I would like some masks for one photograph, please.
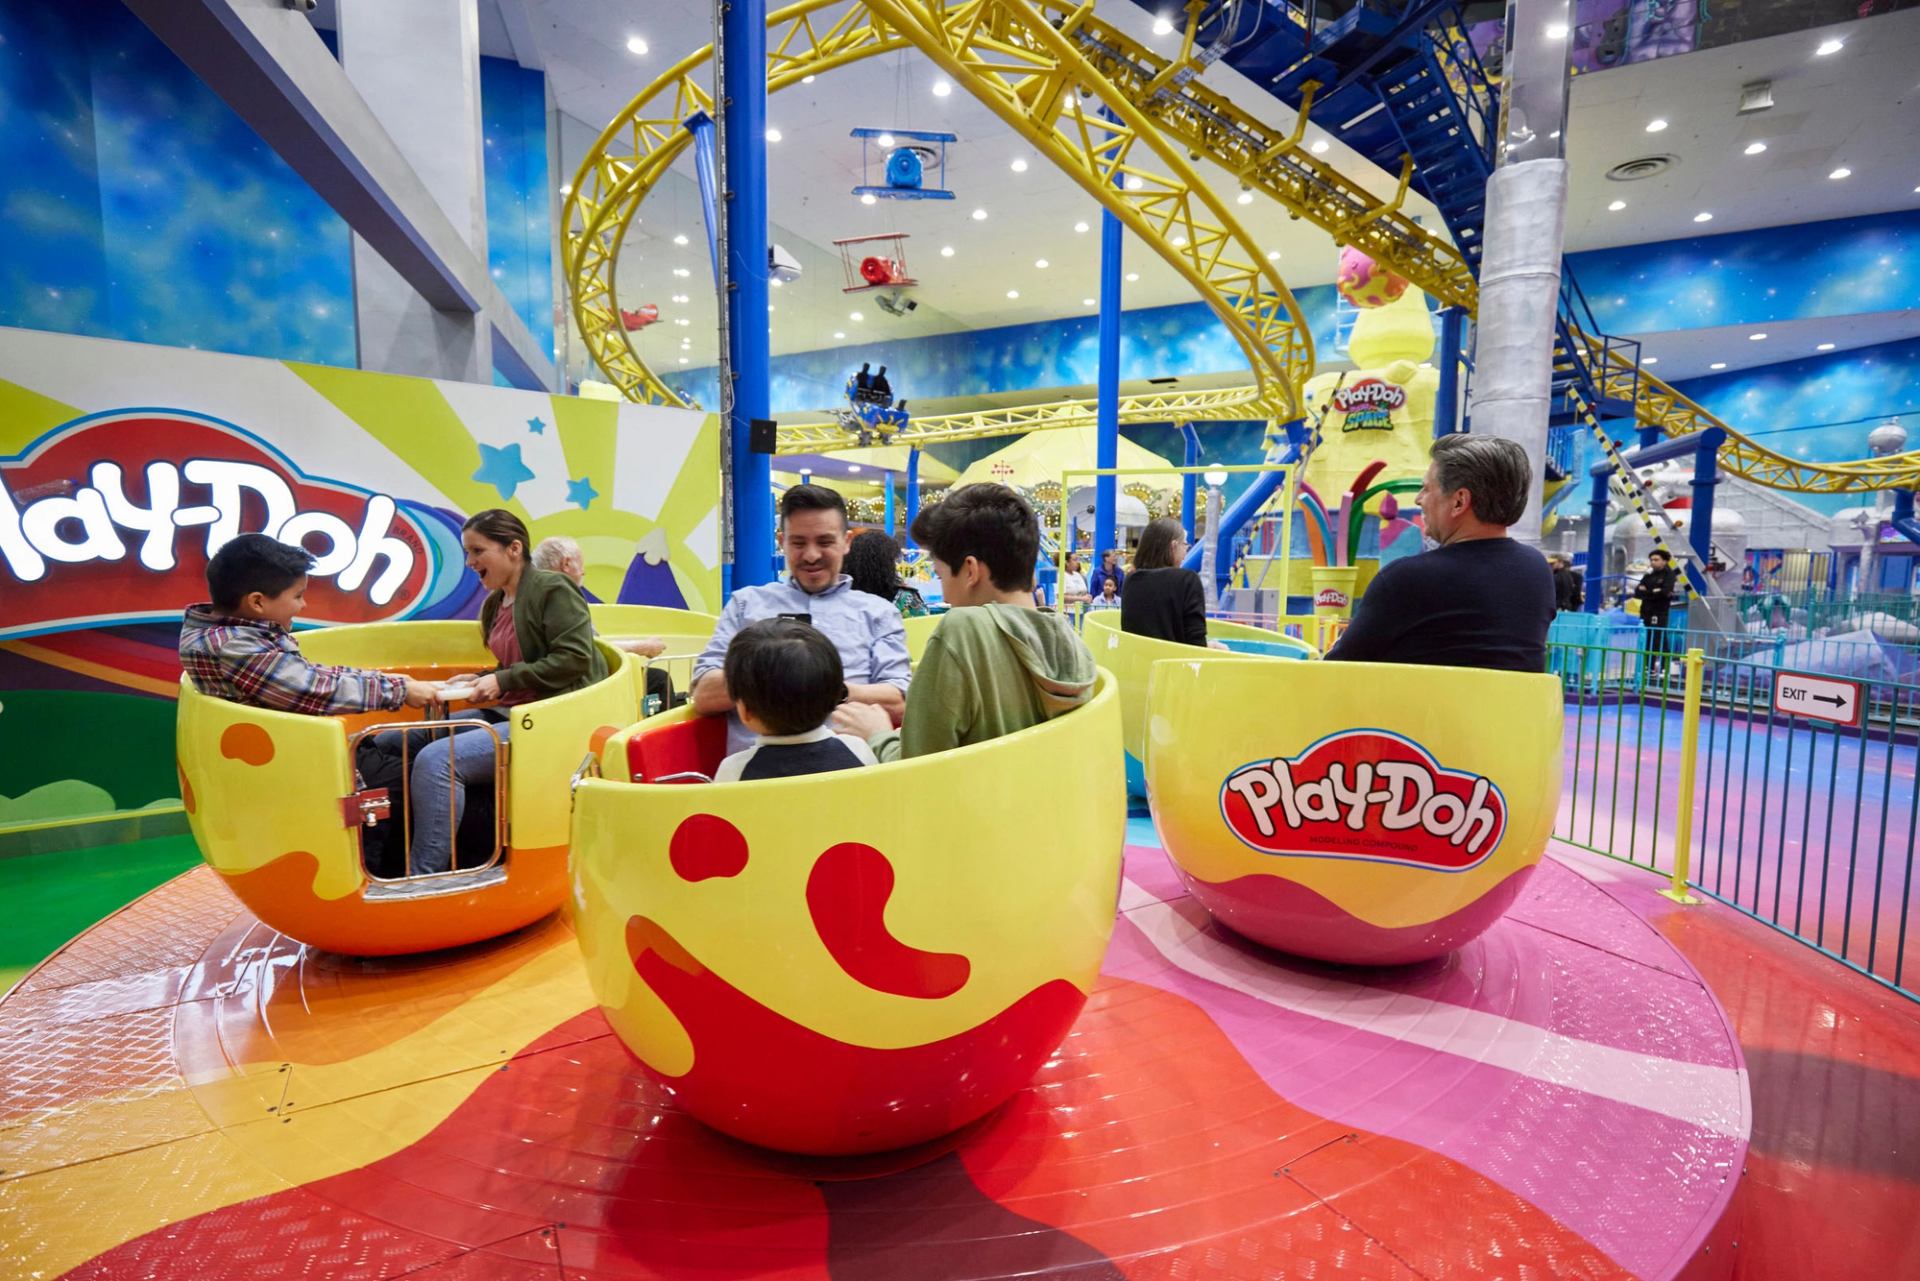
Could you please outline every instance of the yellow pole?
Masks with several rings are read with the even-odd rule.
[[[1686,652],[1681,767],[1679,784],[1675,858],[1670,887],[1660,893],[1679,903],[1691,905],[1700,901],[1688,891],[1694,798],[1698,761],[1698,739],[1704,663],[1703,649],[1693,648]]]

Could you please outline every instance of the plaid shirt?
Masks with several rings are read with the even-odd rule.
[[[399,708],[404,705],[406,686],[404,677],[371,670],[314,664],[303,657],[292,634],[275,623],[218,614],[209,603],[190,607],[183,622],[179,646],[181,665],[202,693],[242,704],[307,715],[324,715]]]

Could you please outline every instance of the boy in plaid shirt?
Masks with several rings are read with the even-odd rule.
[[[423,706],[439,701],[439,684],[373,670],[313,664],[303,657],[289,627],[301,609],[313,557],[302,548],[284,544],[262,534],[241,534],[223,545],[211,560],[206,573],[212,602],[187,609],[178,646],[182,666],[200,692],[243,704],[308,715],[326,715]]]

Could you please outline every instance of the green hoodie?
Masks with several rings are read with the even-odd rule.
[[[1029,728],[1089,700],[1096,674],[1095,659],[1070,624],[1057,615],[1015,606],[992,604],[952,609],[942,618],[912,676],[901,730],[873,737],[869,744],[880,761],[921,756],[985,741]]]

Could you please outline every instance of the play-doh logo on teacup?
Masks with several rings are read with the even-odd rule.
[[[1508,820],[1504,797],[1492,780],[1473,772],[1444,768],[1426,748],[1403,736],[1373,729],[1356,729],[1323,738],[1298,755],[1250,762],[1229,773],[1220,790],[1221,815],[1235,836],[1249,847],[1272,855],[1376,861],[1449,872],[1463,871],[1481,863],[1498,848]]]

